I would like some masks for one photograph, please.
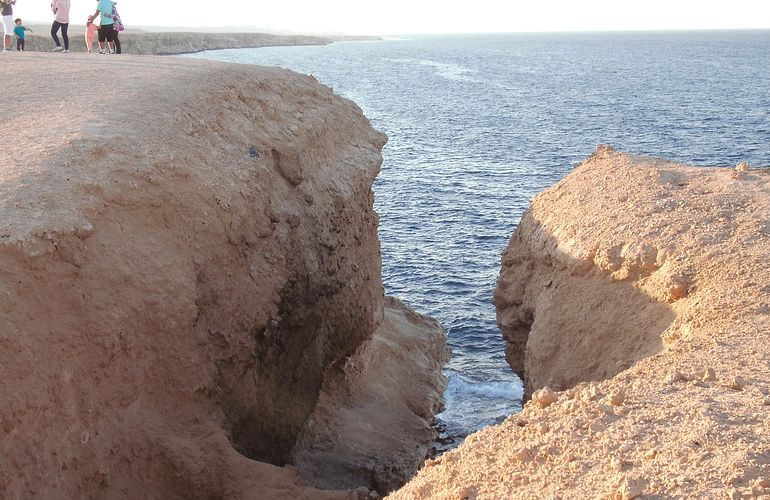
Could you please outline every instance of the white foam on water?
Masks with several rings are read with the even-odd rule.
[[[445,393],[446,407],[451,407],[457,398],[463,399],[466,396],[473,396],[485,398],[508,400],[512,402],[519,401],[523,398],[523,388],[520,383],[504,381],[476,382],[472,382],[455,373],[450,373],[448,385]]]
[[[458,81],[476,83],[483,83],[482,80],[469,76],[479,73],[476,70],[456,64],[427,59],[399,58],[385,59],[391,62],[413,64],[424,66],[432,68],[434,74],[450,81]]]

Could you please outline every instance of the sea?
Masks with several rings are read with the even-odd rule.
[[[438,416],[439,452],[459,444],[469,433],[499,422],[522,408],[522,384],[506,363],[492,299],[504,248],[533,195],[560,180],[600,144],[610,144],[620,150],[706,166],[733,165],[744,160],[754,165],[770,165],[770,31],[509,34],[395,37],[373,42],[349,42],[309,47],[282,47],[212,51],[189,56],[247,64],[277,66],[313,75],[340,95],[355,101],[378,129],[389,135],[382,171],[374,187],[380,224],[385,292],[401,298],[418,311],[438,318],[445,328],[453,354],[447,368],[446,410]]]

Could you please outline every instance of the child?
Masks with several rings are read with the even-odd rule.
[[[17,51],[25,51],[25,42],[26,30],[33,34],[33,30],[26,27],[22,25],[22,20],[19,18],[15,19],[15,24],[14,33],[16,37],[17,41]]]
[[[86,26],[85,39],[87,51],[90,55],[92,52],[93,45],[96,39],[97,33],[99,26],[93,23],[94,17],[89,15]]]

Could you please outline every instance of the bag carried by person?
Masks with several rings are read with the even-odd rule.
[[[116,32],[123,32],[125,29],[120,16],[118,13],[117,9],[113,3],[113,12],[111,16],[109,16],[113,19],[114,23],[113,25]]]

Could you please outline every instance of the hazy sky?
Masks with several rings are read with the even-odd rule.
[[[297,0],[293,1],[225,0],[214,2],[206,0],[119,0],[118,5],[126,26],[254,26],[277,30],[379,34],[597,30],[742,28],[770,28],[770,0],[540,0],[474,0],[470,1],[434,0],[394,0],[375,2],[356,0]],[[49,0],[18,0],[16,14],[28,20],[46,21],[51,19]],[[82,24],[88,14],[94,10],[96,0],[72,0],[72,22]]]

